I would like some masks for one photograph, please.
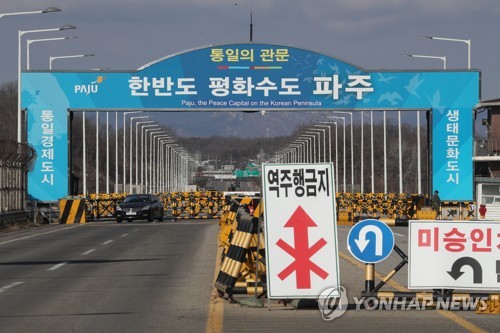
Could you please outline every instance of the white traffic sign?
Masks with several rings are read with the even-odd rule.
[[[318,164],[263,164],[262,171],[262,177],[264,201],[264,216],[266,243],[266,259],[267,267],[268,297],[272,299],[295,298],[318,298],[326,288],[339,288],[339,262],[338,258],[333,163],[320,163]]]
[[[409,260],[408,289],[434,289],[438,288],[453,289],[500,290],[500,223],[491,221],[445,221],[435,220],[427,221],[411,221],[409,227]]]

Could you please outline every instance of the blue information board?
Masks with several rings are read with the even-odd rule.
[[[265,110],[308,111],[355,110],[431,110],[432,187],[439,190],[442,201],[473,201],[472,149],[473,145],[473,107],[479,102],[480,90],[479,80],[480,74],[478,70],[414,71],[370,71],[320,53],[288,46],[265,44],[230,44],[200,48],[163,58],[132,71],[51,71],[23,72],[21,76],[22,107],[27,110],[28,143],[37,151],[37,159],[28,179],[28,194],[33,199],[47,201],[56,200],[68,194],[68,110],[107,110],[182,111],[256,111]]]

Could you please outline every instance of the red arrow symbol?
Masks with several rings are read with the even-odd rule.
[[[329,274],[310,260],[310,258],[324,246],[328,243],[322,238],[309,248],[309,242],[308,227],[318,227],[308,214],[299,206],[284,226],[294,228],[294,248],[280,238],[276,244],[295,259],[293,262],[281,272],[277,276],[282,280],[286,279],[292,272],[296,271],[297,289],[311,289],[311,271],[323,279],[327,278]]]

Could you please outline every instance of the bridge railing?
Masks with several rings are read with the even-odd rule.
[[[34,149],[29,145],[9,140],[0,140],[0,213],[9,213],[25,210],[26,190],[26,175],[28,171],[32,169],[36,154]]]

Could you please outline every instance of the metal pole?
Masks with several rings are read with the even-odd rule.
[[[87,184],[86,157],[86,134],[85,123],[86,115],[85,111],[83,111],[82,116],[82,129],[83,153],[82,159],[84,160],[82,161],[83,167],[83,194],[87,196]]]
[[[403,184],[402,165],[402,144],[401,125],[401,111],[398,111],[398,135],[399,155],[399,188],[400,192],[398,193],[403,193]]]
[[[420,111],[417,111],[417,184],[418,182],[417,187],[418,194],[422,194],[421,179],[421,146],[420,129],[421,131],[420,125],[421,127],[420,120]]]
[[[115,184],[114,193],[118,193],[117,185],[118,183],[118,112],[115,111]]]
[[[99,113],[100,112],[96,111],[96,194],[99,194]]]
[[[361,162],[360,169],[360,192],[364,194],[364,111],[361,111],[361,159],[360,164]]]
[[[374,149],[373,130],[373,111],[370,111],[370,126],[371,150],[371,192],[374,193],[375,193],[374,184]]]
[[[384,155],[384,193],[387,193],[387,154],[386,135],[386,111],[383,111],[383,135]]]
[[[109,113],[110,112],[106,111],[106,193],[108,194],[110,193],[109,188]]]

